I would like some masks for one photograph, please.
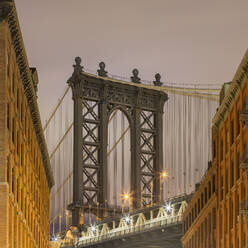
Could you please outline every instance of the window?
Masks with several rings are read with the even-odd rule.
[[[240,119],[239,121],[240,115],[240,110],[237,110],[237,124],[236,122],[237,126],[237,137],[239,135],[240,131]]]
[[[231,189],[233,187],[234,183],[234,162],[232,159],[231,164]]]
[[[223,176],[221,176],[221,200],[223,200],[224,188],[224,183]]]
[[[237,177],[237,181],[240,177],[240,154],[238,151],[237,156],[237,162],[236,166],[237,174],[236,173]]]
[[[216,141],[214,139],[213,144],[213,158],[217,157],[216,156]]]
[[[223,160],[223,137],[221,137],[221,142],[220,147],[221,145],[220,150],[220,151],[221,155],[220,153],[221,161]]]
[[[211,181],[209,181],[208,184],[208,188],[209,192],[208,190],[209,196],[209,200],[211,197],[211,189],[212,191],[211,185]]]
[[[226,130],[226,135],[225,139],[226,143],[225,144],[226,154],[228,152],[229,146],[229,132],[227,128]]]
[[[215,187],[216,189],[215,184],[216,178],[215,180],[215,175],[213,175],[213,193],[215,193]]]
[[[231,144],[233,144],[234,140],[234,120],[232,120],[231,123]]]
[[[200,199],[198,197],[198,215],[200,211]]]
[[[226,168],[225,173],[225,192],[227,195],[228,191],[228,185],[229,187],[228,182],[228,168]]]
[[[204,189],[205,201],[205,205],[207,202],[208,197],[207,192],[207,187],[205,187]]]
[[[203,199],[203,193],[201,193],[201,209],[202,209],[204,204]]]

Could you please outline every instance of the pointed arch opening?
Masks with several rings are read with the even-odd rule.
[[[129,208],[131,203],[130,195],[131,191],[131,135],[130,131],[131,127],[130,122],[125,112],[121,108],[117,108],[112,111],[109,117],[108,124],[108,135],[107,158],[107,198],[108,204],[115,208],[120,207],[125,208]],[[129,198],[126,198],[128,194]]]

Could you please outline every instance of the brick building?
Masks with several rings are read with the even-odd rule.
[[[247,235],[247,217],[243,218],[242,213],[248,213],[248,203],[245,199],[247,188],[247,176],[246,171],[248,167],[248,161],[247,144],[248,138],[247,134],[248,114],[248,49],[236,73],[232,82],[224,84],[220,94],[220,105],[213,119],[212,134],[212,160],[211,165],[200,184],[184,214],[183,223],[183,235],[182,242],[184,248],[216,248],[243,248],[248,244]],[[216,188],[213,190],[213,182],[214,175]],[[209,191],[212,186],[212,192]]]
[[[20,247],[37,247],[44,248],[49,246],[49,196],[50,190],[53,185],[53,178],[48,154],[41,124],[36,94],[38,79],[36,68],[29,68],[17,16],[15,5],[12,0],[2,0],[0,3],[0,247],[11,247],[15,248]]]

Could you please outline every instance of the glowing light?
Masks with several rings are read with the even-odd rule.
[[[161,175],[164,180],[166,177],[168,177],[168,175],[167,171],[162,171]]]
[[[131,219],[130,218],[129,216],[125,216],[125,218],[124,218],[126,223],[129,224]]]
[[[90,227],[91,231],[94,232],[96,231],[96,225],[95,227],[94,225]]]
[[[122,195],[122,199],[128,201],[130,200],[131,196],[131,194],[127,192],[124,192]]]
[[[53,241],[58,241],[59,240],[58,237],[55,236],[53,239]]]
[[[170,213],[172,211],[172,207],[170,203],[166,204],[165,208],[168,213]]]

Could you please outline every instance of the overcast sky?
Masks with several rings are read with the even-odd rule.
[[[71,74],[75,56],[81,56],[83,65],[87,68],[96,70],[100,61],[106,62],[106,69],[112,74],[129,77],[133,68],[138,67],[142,79],[152,80],[155,73],[160,72],[164,81],[179,83],[223,83],[231,80],[248,46],[248,30],[247,26],[248,14],[248,0],[123,0],[16,0],[16,4],[26,50],[30,66],[37,67],[39,75],[39,90],[38,94],[42,120],[47,119],[58,99],[62,94],[68,78]]]

